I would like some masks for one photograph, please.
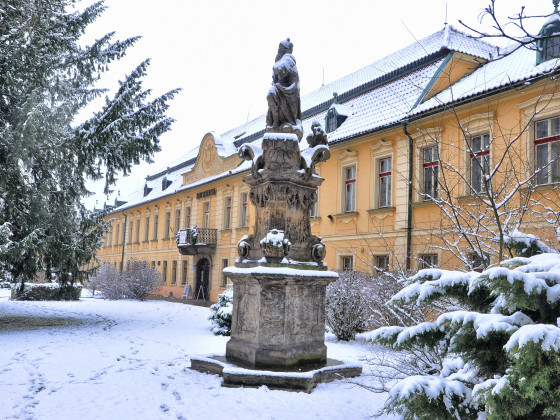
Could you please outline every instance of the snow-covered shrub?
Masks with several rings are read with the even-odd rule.
[[[348,341],[354,339],[358,331],[368,319],[371,314],[369,298],[369,290],[367,286],[367,274],[357,271],[340,271],[338,279],[327,286],[326,295],[326,324],[336,336],[338,340]]]
[[[8,281],[0,281],[0,289],[11,289],[12,285],[12,283]]]
[[[122,274],[122,280],[126,286],[127,290],[128,298],[135,299],[143,301],[153,291],[157,290],[162,286],[162,282],[160,274],[155,267],[149,267],[147,261],[139,261],[131,258],[128,262],[127,268]]]
[[[209,318],[212,324],[211,327],[212,332],[216,335],[230,336],[231,334],[232,313],[233,305],[233,288],[230,287],[218,296],[218,301],[210,307],[212,313]]]
[[[29,283],[25,283],[23,287],[19,283],[13,285],[11,289],[11,299],[14,300],[40,301],[53,300],[80,300],[82,289],[81,285],[61,285],[54,283],[35,284]]]
[[[153,291],[157,290],[162,284],[160,274],[156,269],[149,266],[146,261],[138,261],[134,259],[130,259],[127,264],[128,268],[121,273],[116,267],[110,264],[105,264],[100,267],[96,275],[90,279],[89,287],[93,290],[99,291],[104,297],[111,300],[126,299],[131,299],[144,300]]]
[[[392,388],[384,408],[385,413],[399,414],[407,418],[448,418],[475,419],[479,418],[514,419],[560,418],[560,412],[560,263],[560,255],[556,253],[544,253],[527,258],[518,257],[481,272],[466,273],[434,269],[423,270],[409,279],[409,284],[393,297],[391,301],[424,305],[444,297],[453,298],[465,309],[446,312],[431,320],[409,327],[396,326],[380,328],[371,334],[372,340],[393,350],[407,350],[420,345],[441,356],[444,361],[440,366],[434,365],[432,371],[401,378]]]

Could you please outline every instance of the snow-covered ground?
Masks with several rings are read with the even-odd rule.
[[[373,393],[350,383],[339,381],[320,385],[310,394],[270,390],[265,387],[254,389],[234,389],[221,387],[221,377],[204,374],[189,369],[191,355],[223,354],[228,337],[214,336],[209,329],[209,309],[161,301],[108,301],[90,297],[85,290],[83,299],[77,302],[13,302],[8,299],[8,290],[2,289],[0,295],[0,419],[120,419],[367,419],[381,407],[386,395]],[[327,340],[328,357],[358,362],[371,351],[368,345],[359,342],[339,343],[330,336]],[[38,327],[26,329],[30,322],[29,316]]]

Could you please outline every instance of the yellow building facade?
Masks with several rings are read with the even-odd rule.
[[[313,121],[322,122],[328,134],[331,158],[317,167],[317,172],[324,180],[311,215],[312,234],[320,236],[327,247],[326,262],[331,269],[357,269],[363,271],[417,269],[432,266],[475,269],[482,263],[495,263],[507,253],[498,246],[497,233],[529,232],[552,244],[556,243],[556,214],[558,195],[555,186],[560,180],[560,166],[555,161],[560,152],[560,97],[556,78],[556,59],[536,64],[536,52],[524,48],[502,56],[496,47],[448,27],[375,63],[302,97],[303,125],[306,136]],[[255,215],[249,188],[242,179],[250,170],[250,162],[244,161],[236,153],[246,142],[260,144],[266,123],[263,116],[222,134],[207,133],[198,147],[169,165],[167,169],[147,177],[144,188],[125,197],[110,212],[111,229],[98,255],[99,261],[122,267],[129,258],[143,259],[161,271],[165,284],[159,294],[181,296],[189,285],[194,298],[215,301],[228,283],[221,269],[235,263],[239,239],[251,233]],[[195,227],[205,239],[185,256],[178,252],[176,238],[180,230]]]

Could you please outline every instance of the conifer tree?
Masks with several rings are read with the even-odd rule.
[[[165,116],[169,101],[178,90],[173,90],[152,100],[150,89],[143,89],[142,83],[149,61],[144,61],[120,82],[113,98],[106,98],[103,106],[83,123],[76,124],[76,116],[90,102],[104,94],[106,90],[94,86],[110,63],[122,57],[139,37],[113,42],[114,32],[97,39],[91,46],[81,46],[79,40],[85,30],[106,8],[101,0],[81,11],[72,11],[76,0],[4,0],[0,5],[0,227],[3,233],[0,237],[0,267],[9,272],[13,280],[23,282],[33,278],[37,272],[57,273],[61,283],[73,282],[83,274],[78,267],[90,260],[100,246],[103,229],[97,217],[86,211],[80,201],[87,194],[86,179],[105,180],[105,193],[109,192],[119,173],[127,174],[133,165],[149,158],[159,150],[158,137],[170,128],[172,119]]]
[[[521,255],[481,272],[458,272],[435,269],[422,270],[410,279],[409,284],[392,298],[391,302],[422,305],[428,309],[430,303],[446,297],[452,298],[462,310],[451,310],[430,321],[410,327],[385,327],[377,330],[371,335],[372,341],[400,350],[422,347],[428,352],[442,355],[442,363],[420,374],[416,373],[396,382],[389,393],[383,412],[401,414],[406,419],[426,418],[451,419],[543,419],[560,417],[560,255],[550,250],[533,236],[519,234],[508,240],[508,246]]]

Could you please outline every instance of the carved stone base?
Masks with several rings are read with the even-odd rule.
[[[301,369],[294,371],[266,371],[249,369],[229,363],[223,356],[213,356],[209,357],[191,357],[191,369],[204,373],[217,374],[223,378],[222,387],[259,387],[264,385],[271,389],[306,392],[310,393],[318,383],[327,383],[338,379],[351,378],[361,375],[362,371],[362,366],[335,360],[328,359],[324,367],[319,368]]]
[[[227,342],[226,355],[228,361],[236,362],[250,368],[287,368],[308,365],[323,366],[327,359],[327,350],[324,343],[325,325],[325,298],[326,286],[338,277],[335,272],[310,270],[283,269],[264,267],[244,268],[230,267],[223,272],[233,281],[234,297],[231,339]]]

